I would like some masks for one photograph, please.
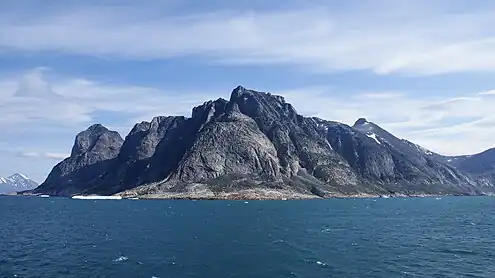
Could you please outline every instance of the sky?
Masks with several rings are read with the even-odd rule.
[[[0,0],[0,168],[0,177],[20,172],[41,183],[53,166],[69,154],[76,134],[94,123],[101,123],[125,137],[135,123],[161,115],[191,115],[191,108],[211,99],[227,98],[237,85],[284,96],[302,115],[319,117],[352,125],[357,118],[364,117],[395,134],[436,152],[447,155],[474,154],[495,146],[495,28],[495,1],[443,0],[362,1],[310,0],[211,0],[207,1],[187,0],[85,0],[44,0]]]

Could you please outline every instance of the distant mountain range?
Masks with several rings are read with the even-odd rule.
[[[357,120],[353,126],[337,122],[299,115],[291,104],[285,102],[284,97],[246,89],[240,86],[234,89],[229,100],[218,99],[194,108],[190,118],[178,116],[156,117],[150,122],[137,123],[124,140],[117,132],[111,131],[97,123],[77,135],[70,156],[55,166],[45,181],[31,193],[70,196],[76,194],[119,194],[125,197],[172,198],[261,198],[301,198],[345,196],[412,195],[444,194],[457,195],[479,195],[495,193],[495,150],[490,150],[481,154],[470,156],[449,157],[437,154],[409,141],[396,137],[376,124],[363,118]]]
[[[28,177],[22,174],[17,173],[5,178],[4,177],[0,177],[0,194],[4,194],[13,193],[21,191],[33,189],[37,187],[39,185],[34,181],[32,180]]]

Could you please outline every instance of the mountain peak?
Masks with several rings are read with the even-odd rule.
[[[92,125],[87,128],[87,131],[96,132],[101,132],[108,131],[108,129],[104,126],[101,124],[97,123]]]
[[[93,124],[85,130],[79,133],[76,137],[74,145],[72,149],[71,156],[73,157],[100,147],[108,146],[113,145],[119,148],[122,144],[123,140],[119,133],[115,131],[112,131],[100,124]]]
[[[18,173],[16,173],[6,178],[0,177],[0,193],[10,193],[20,191],[33,189],[39,185],[31,179],[25,175]]]
[[[354,126],[362,125],[367,124],[369,123],[366,118],[359,118],[354,124]]]
[[[251,91],[247,89],[241,85],[240,85],[233,89],[233,90],[230,97],[230,100],[232,100],[236,99],[249,92]]]
[[[240,85],[239,85],[233,90],[236,91],[243,91],[247,90],[244,86]]]
[[[19,173],[16,173],[8,177],[10,179],[17,179],[32,180],[29,177],[23,174]]]

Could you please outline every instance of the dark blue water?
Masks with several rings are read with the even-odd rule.
[[[16,197],[0,197],[0,277],[231,277],[486,277],[495,277],[495,197],[468,197],[393,199],[358,199],[290,201],[211,201],[74,200],[58,198]]]

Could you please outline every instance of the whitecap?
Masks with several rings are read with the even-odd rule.
[[[120,257],[114,260],[114,262],[116,262],[127,261],[128,259],[128,257],[122,256],[120,256]]]
[[[327,264],[320,261],[316,261],[316,264],[322,266],[323,267],[327,266]]]

